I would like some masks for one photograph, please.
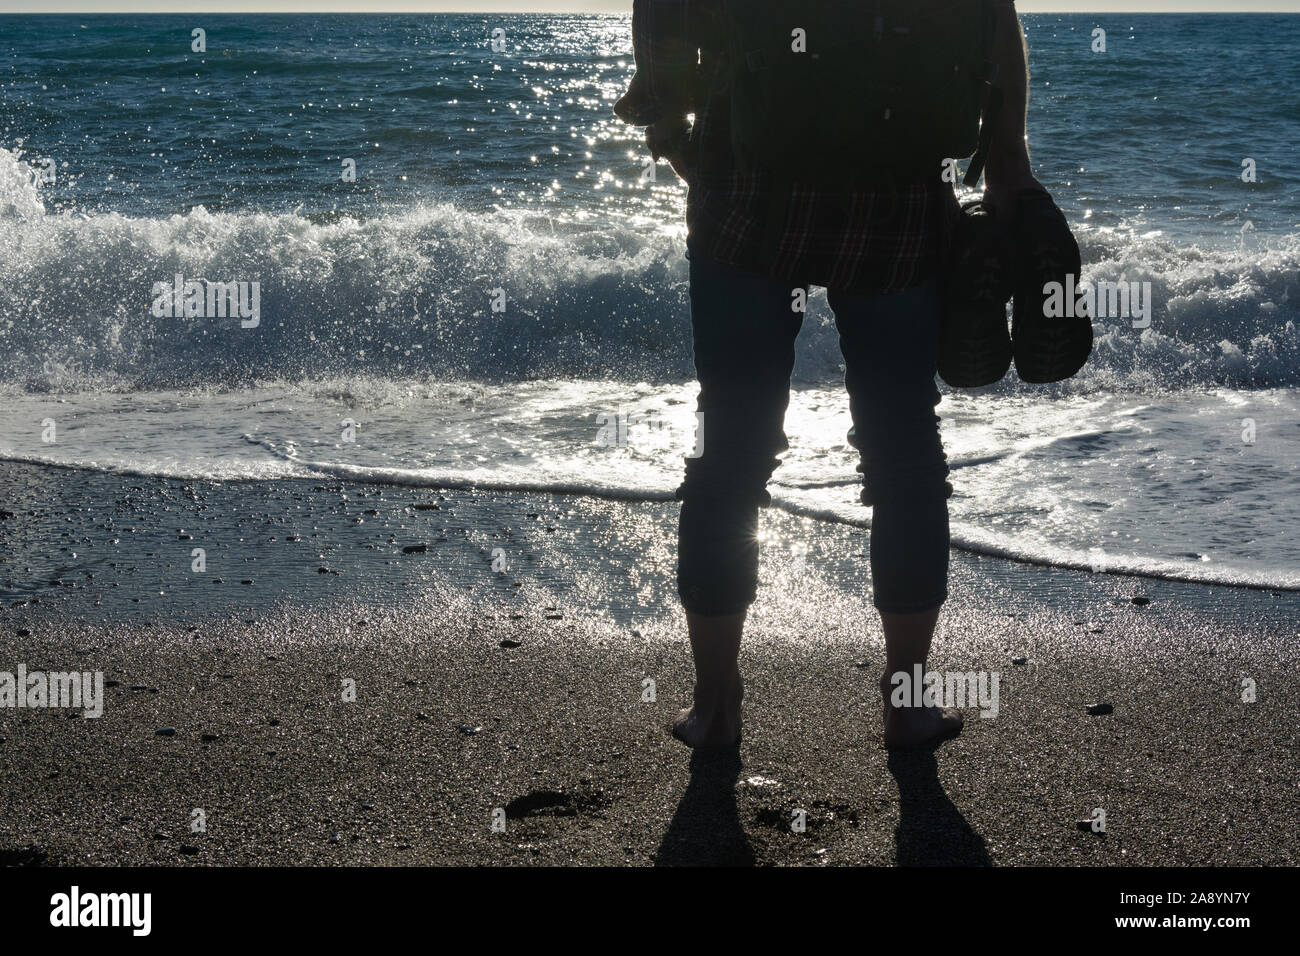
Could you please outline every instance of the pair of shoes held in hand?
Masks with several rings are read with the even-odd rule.
[[[1078,287],[1082,261],[1078,245],[1065,218],[1046,191],[1021,195],[1011,221],[1000,221],[981,201],[965,204],[955,233],[944,282],[945,302],[937,368],[942,379],[953,387],[976,388],[1000,381],[1014,362],[1019,378],[1028,383],[1050,383],[1070,378],[1082,368],[1091,353],[1094,335],[1088,314],[1056,316],[1046,307],[1052,282],[1064,289]],[[1007,326],[1006,303],[1014,298],[1012,327]]]

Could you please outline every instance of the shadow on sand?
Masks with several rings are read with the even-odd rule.
[[[899,823],[896,829],[897,863],[901,866],[992,866],[984,840],[969,824],[949,798],[938,777],[934,750],[890,751],[888,766],[898,784],[900,795]]]
[[[738,747],[727,751],[692,754],[689,782],[656,855],[657,866],[751,866],[756,863],[752,847],[739,818],[735,789],[742,766]],[[976,833],[949,798],[939,780],[934,750],[890,752],[887,765],[898,783],[900,798],[899,822],[896,831],[897,863],[902,866],[991,866],[983,837]]]
[[[755,861],[751,846],[739,819],[736,797],[736,786],[742,765],[738,747],[709,753],[693,752],[690,765],[690,780],[656,855],[656,866],[753,866]]]

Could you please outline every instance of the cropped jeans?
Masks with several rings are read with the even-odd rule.
[[[690,292],[695,364],[700,386],[698,407],[703,432],[698,457],[687,460],[685,480],[676,492],[680,502],[678,590],[685,610],[702,615],[730,615],[746,609],[756,598],[759,550],[757,538],[758,510],[772,502],[765,488],[788,445],[783,425],[802,314],[792,310],[794,288],[790,282],[690,255]],[[850,437],[860,454],[864,503],[872,505],[870,552],[873,604],[882,612],[911,613],[936,609],[946,600],[949,545],[947,465],[935,412],[940,396],[934,380],[942,299],[937,278],[900,293],[881,295],[827,290],[839,334],[854,430]]]

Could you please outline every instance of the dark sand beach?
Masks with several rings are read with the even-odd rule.
[[[881,636],[866,593],[863,531],[766,512],[763,525],[776,541],[808,540],[804,561],[769,547],[741,663],[746,677],[745,736],[737,754],[696,757],[665,730],[689,693],[691,670],[671,585],[675,507],[570,497],[447,492],[310,481],[215,484],[6,464],[0,468],[3,610],[0,614],[0,670],[100,670],[109,686],[101,719],[62,710],[0,709],[0,767],[7,809],[0,817],[0,861],[59,865],[648,864],[1295,865],[1299,841],[1297,642],[1300,596],[1031,567],[955,553],[951,592],[931,668],[1001,674],[1000,713],[989,720],[968,709],[965,733],[930,753],[892,755],[880,746]],[[1107,814],[1104,836],[1077,826],[1099,806]],[[510,559],[505,575],[491,571],[491,550],[502,546]],[[1256,681],[1257,702],[1241,702],[1242,677]],[[205,573],[191,570],[191,548],[206,548]],[[791,832],[793,810],[806,811],[806,832]],[[191,831],[193,810],[203,810],[206,832]],[[344,680],[356,681],[356,701],[343,702]],[[495,809],[504,810],[505,832],[492,831]]]

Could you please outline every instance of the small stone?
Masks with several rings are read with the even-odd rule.
[[[155,733],[157,736],[168,737],[173,737],[176,733],[175,728],[170,726],[165,726],[157,729]]]
[[[464,735],[471,736],[477,734],[483,730],[482,725],[475,725],[463,724],[458,728]]]
[[[1026,665],[1028,661],[1028,658],[1024,656],[1019,656],[1012,659],[1013,665]]]
[[[1135,596],[1131,599],[1133,604],[1139,606],[1145,606],[1150,604],[1150,598],[1145,596],[1139,595],[1140,596]]]
[[[179,847],[179,852],[184,855],[196,855],[200,852],[199,847],[189,844],[184,844]]]
[[[1107,715],[1113,713],[1113,705],[1109,703],[1099,703],[1087,706],[1087,712],[1091,715],[1096,716]]]
[[[219,735],[212,733],[203,733],[200,737],[201,742],[209,743],[219,741]]]
[[[407,554],[426,553],[428,549],[428,544],[419,544],[417,545],[411,545],[403,547],[403,553]]]
[[[510,639],[502,639],[499,643],[500,648],[513,649],[522,646],[522,642]]]
[[[431,719],[427,713],[423,712],[418,712],[416,715],[416,720],[427,721]]]

